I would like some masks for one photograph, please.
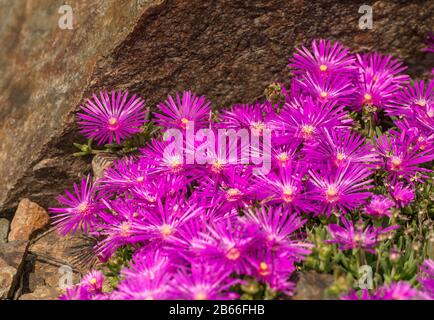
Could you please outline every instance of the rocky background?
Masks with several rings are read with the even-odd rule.
[[[62,30],[58,25],[60,7],[64,0],[0,0],[0,298],[31,299],[51,299],[59,295],[59,266],[70,265],[76,282],[86,268],[78,264],[72,253],[85,241],[77,238],[61,238],[48,231],[49,218],[46,209],[55,203],[55,196],[92,170],[91,159],[73,157],[73,142],[83,142],[74,125],[74,115],[84,98],[103,89],[127,89],[142,96],[151,108],[168,94],[188,89],[207,96],[219,108],[238,102],[251,102],[263,96],[264,87],[274,81],[288,82],[287,60],[297,46],[310,44],[311,39],[320,37],[338,40],[355,51],[374,50],[393,54],[408,63],[410,75],[420,77],[434,64],[432,57],[420,51],[427,33],[434,25],[434,0],[397,1],[219,0],[68,0],[73,10],[73,30]],[[330,282],[326,275],[305,274],[301,276],[297,298],[323,298],[322,292]],[[373,5],[373,30],[360,30],[357,24],[361,15],[358,11],[362,4]]]

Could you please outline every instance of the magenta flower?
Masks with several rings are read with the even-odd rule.
[[[360,135],[349,130],[331,130],[323,129],[316,143],[307,144],[305,147],[306,156],[310,163],[314,163],[318,167],[322,167],[328,164],[331,164],[336,167],[351,164],[356,164],[368,167],[368,168],[373,167],[378,163],[379,158],[375,151],[375,148],[370,144]]]
[[[78,285],[76,285],[71,288],[67,288],[64,294],[59,297],[59,300],[92,300],[92,296],[90,292],[86,289],[88,288]]]
[[[110,97],[107,92],[100,92],[100,100],[94,93],[93,100],[88,99],[85,106],[81,106],[81,111],[77,114],[79,121],[80,130],[86,137],[95,139],[98,144],[111,143],[115,141],[119,144],[125,139],[141,131],[141,126],[143,126],[146,120],[146,112],[143,110],[144,104],[143,100],[135,95],[127,100],[128,92],[125,93],[112,91]]]
[[[232,272],[236,272],[241,274],[248,273],[249,269],[248,259],[250,256],[256,240],[256,232],[251,228],[239,223],[238,218],[227,218],[216,223],[208,225],[206,234],[202,234],[200,239],[194,239],[191,245],[192,253],[196,256],[207,259],[208,263],[224,267],[224,269]]]
[[[384,56],[378,53],[370,54],[357,55],[358,71],[356,86],[357,88],[354,97],[353,104],[359,111],[365,105],[371,106],[386,110],[393,104],[395,97],[402,85],[407,83],[410,78],[406,75],[399,74],[407,68],[401,65],[403,64],[389,56]]]
[[[258,198],[264,203],[271,204],[280,204],[294,212],[311,212],[314,208],[309,200],[305,195],[305,187],[302,179],[306,172],[306,168],[299,165],[297,166],[286,166],[272,172],[267,175],[261,175],[256,177]]]
[[[189,91],[183,92],[182,97],[177,93],[176,96],[176,101],[169,95],[165,103],[160,103],[158,106],[160,113],[154,113],[156,119],[156,123],[160,126],[167,129],[176,128],[184,130],[188,128],[195,128],[195,129],[207,127],[210,121],[211,115],[211,108],[210,103],[206,101],[204,96],[199,97],[194,95]]]
[[[98,189],[105,194],[121,193],[130,190],[134,187],[142,185],[147,181],[150,170],[149,166],[141,165],[137,160],[132,157],[121,159],[113,162],[113,165],[105,170],[104,175],[99,181],[98,185]]]
[[[334,243],[338,244],[340,250],[362,249],[375,254],[376,252],[374,249],[379,242],[385,240],[392,232],[400,227],[399,225],[394,225],[386,228],[369,226],[363,229],[363,225],[360,225],[361,220],[355,227],[352,221],[349,221],[342,217],[341,220],[343,226],[335,224],[329,224],[327,227],[332,240],[326,240],[327,243]]]
[[[134,277],[150,279],[151,281],[155,279],[163,278],[165,273],[169,273],[173,271],[170,262],[168,255],[161,250],[157,249],[153,250],[140,250],[133,255],[132,259],[129,264],[128,268],[122,268],[121,273],[122,277],[127,278],[134,278]]]
[[[171,281],[170,295],[171,299],[194,300],[224,300],[232,298],[231,294],[229,294],[231,286],[236,284],[240,281],[238,280],[230,278],[230,270],[225,269],[221,266],[211,265],[207,265],[205,260],[192,263],[191,268],[180,268],[174,276],[172,283]]]
[[[317,73],[312,74],[308,73],[297,80],[304,92],[313,97],[317,103],[323,103],[332,102],[338,105],[349,105],[351,101],[351,96],[355,90],[352,84],[352,79],[344,76],[332,76],[324,77]]]
[[[99,217],[101,221],[95,228],[95,235],[102,237],[97,246],[97,252],[103,255],[110,256],[120,247],[127,244],[132,244],[144,242],[147,238],[147,230],[144,223],[144,214],[143,210],[139,209],[137,205],[131,201],[119,199],[109,202],[103,199],[102,201],[106,207],[106,210],[101,210],[99,213]]]
[[[391,190],[390,192],[392,197],[397,205],[402,208],[409,204],[413,202],[415,198],[415,192],[413,188],[409,186],[405,186],[403,182],[401,182],[391,186]]]
[[[422,79],[422,81],[415,81],[413,85],[409,85],[397,94],[393,105],[389,107],[387,111],[389,115],[394,116],[398,116],[415,117],[419,111],[424,111],[434,117],[434,80],[431,80],[425,87],[425,83]]]
[[[264,109],[263,104],[257,103],[253,105],[241,104],[234,105],[230,110],[223,110],[220,116],[221,120],[222,121],[218,123],[218,127],[222,128],[238,130],[241,129],[246,129],[250,131],[252,135],[258,136],[262,136],[265,130],[271,130],[272,126],[270,122],[275,116],[273,112],[264,113],[263,110]]]
[[[57,201],[66,207],[54,208],[49,208],[50,212],[53,213],[53,226],[60,234],[65,235],[69,233],[74,234],[78,231],[87,232],[91,231],[97,220],[97,213],[100,208],[98,201],[98,196],[94,193],[94,189],[90,175],[80,181],[80,185],[73,183],[74,194],[65,189],[65,196],[61,195],[57,196]]]
[[[304,73],[307,71],[313,73],[318,73],[324,76],[331,74],[342,73],[348,73],[354,70],[354,57],[349,54],[349,49],[336,42],[333,45],[331,41],[322,40],[312,40],[312,52],[305,47],[301,49],[297,48],[297,52],[290,61],[289,66],[295,69],[293,73],[300,74]]]
[[[276,121],[275,126],[280,128],[285,133],[280,139],[284,144],[294,139],[294,138],[309,141],[315,139],[319,133],[321,129],[347,128],[352,122],[347,113],[342,106],[336,106],[332,103],[318,104],[313,101],[311,97],[307,97],[304,101],[295,101],[291,104],[286,104]]]
[[[421,164],[434,160],[434,148],[432,144],[428,145],[422,141],[418,141],[418,139],[408,131],[397,132],[392,130],[389,138],[387,135],[383,135],[376,140],[378,154],[382,157],[383,167],[389,173],[389,177],[394,181],[404,179],[412,183],[415,181],[422,181],[423,178],[427,178],[426,172],[430,172],[430,170],[422,167]]]
[[[155,278],[141,277],[129,277],[120,282],[114,295],[114,298],[118,300],[163,300],[169,298],[169,284],[172,274],[165,274]]]
[[[145,166],[149,166],[153,168],[152,171],[154,173],[160,173],[174,175],[183,175],[188,165],[185,163],[184,154],[184,149],[183,145],[172,145],[173,141],[163,141],[155,139],[144,148],[140,150],[141,154],[140,161],[141,165]]]
[[[368,215],[375,217],[382,217],[386,216],[391,217],[392,213],[391,213],[390,209],[394,207],[395,203],[393,201],[386,197],[381,195],[373,195],[370,201],[366,206],[364,212],[367,216]]]
[[[251,275],[263,283],[265,283],[273,290],[284,293],[289,296],[293,294],[295,287],[295,283],[289,279],[296,269],[294,262],[285,255],[278,256],[278,255],[267,254],[263,257],[259,257],[249,258],[249,262],[251,265]]]
[[[93,295],[100,293],[102,293],[103,284],[104,280],[104,277],[101,271],[93,270],[92,270],[81,279],[80,285],[86,288],[87,291]]]
[[[255,211],[251,210],[246,213],[246,219],[245,224],[253,226],[253,229],[257,229],[257,235],[260,239],[259,241],[264,244],[266,248],[266,252],[278,252],[281,256],[282,254],[287,258],[289,258],[293,261],[302,261],[310,252],[310,246],[309,244],[294,240],[295,232],[301,228],[306,221],[301,219],[298,215],[292,214],[286,209],[269,207],[268,210],[263,207]]]
[[[422,273],[418,278],[419,283],[421,283],[423,292],[426,296],[433,300],[434,300],[434,261],[430,259],[426,259],[423,263],[420,268],[422,272]]]
[[[319,171],[309,170],[313,189],[308,193],[311,199],[316,200],[320,206],[316,215],[325,214],[328,216],[335,210],[339,210],[344,213],[352,210],[365,203],[366,199],[372,194],[366,190],[371,188],[372,179],[366,179],[373,173],[364,167],[353,165],[353,166],[348,165],[339,167],[335,170]]]

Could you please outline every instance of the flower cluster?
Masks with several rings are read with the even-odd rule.
[[[303,47],[289,60],[294,74],[289,91],[280,82],[268,91],[278,90],[277,98],[251,104],[237,104],[218,113],[213,112],[209,100],[186,91],[159,103],[153,117],[161,132],[132,154],[123,154],[98,180],[87,177],[58,200],[63,206],[51,209],[56,230],[63,235],[83,232],[96,240],[94,251],[102,261],[109,261],[125,248],[130,253],[117,276],[117,283],[109,290],[103,289],[103,275],[96,270],[84,277],[79,285],[68,290],[62,298],[69,299],[233,299],[242,296],[240,288],[253,281],[261,284],[265,291],[274,295],[292,296],[295,288],[293,274],[311,252],[313,246],[306,236],[316,225],[326,223],[328,232],[327,246],[335,245],[343,252],[356,249],[375,254],[378,246],[391,239],[400,228],[393,214],[415,201],[417,187],[430,179],[433,170],[428,166],[434,158],[434,81],[410,83],[402,63],[392,57],[376,53],[354,54],[340,44],[322,40],[314,40],[310,49]],[[146,120],[143,100],[125,93],[93,95],[77,116],[83,135],[100,143],[119,143],[140,131]],[[196,141],[188,141],[188,133],[199,134],[200,129],[215,133],[221,129],[236,131],[246,130],[252,138],[265,143],[267,135],[271,137],[269,172],[256,173],[255,169],[264,164],[253,163],[248,156],[264,150],[249,143],[229,144],[223,148],[202,150]],[[379,290],[375,297],[413,298],[418,292],[405,283],[396,283]],[[424,263],[424,270],[431,278],[420,276],[427,296],[433,293],[432,262]],[[177,129],[182,139],[178,148],[162,136],[167,129]],[[200,152],[205,160],[201,163],[187,161],[188,155]],[[229,154],[237,156],[238,162],[228,161]]]

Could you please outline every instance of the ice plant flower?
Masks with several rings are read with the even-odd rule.
[[[310,246],[309,244],[294,240],[295,232],[301,228],[306,221],[301,219],[298,215],[292,214],[285,208],[279,207],[266,209],[262,206],[259,210],[249,210],[246,215],[246,219],[244,223],[248,226],[254,226],[257,231],[262,243],[264,243],[268,251],[280,254],[297,262],[303,260],[304,256],[310,253]]]
[[[339,167],[335,170],[325,170],[321,171],[313,170],[309,170],[312,185],[312,189],[308,192],[308,196],[313,200],[318,201],[318,211],[316,215],[326,214],[328,217],[334,211],[339,210],[343,213],[353,210],[364,203],[371,194],[368,190],[372,187],[372,179],[367,179],[372,173],[367,169],[358,165],[348,165]]]
[[[389,107],[387,111],[389,115],[393,116],[410,117],[415,117],[417,113],[421,111],[421,110],[425,111],[433,117],[434,115],[434,80],[432,80],[427,84],[423,81],[416,81],[412,84],[402,89],[396,96],[393,105]]]
[[[426,259],[423,263],[420,268],[422,272],[418,279],[419,283],[421,283],[423,292],[424,292],[429,298],[434,300],[434,261],[430,259]]]
[[[414,189],[410,186],[405,186],[403,182],[401,182],[391,186],[391,195],[395,202],[399,207],[404,207],[409,204],[413,202],[415,198],[415,193]]]
[[[379,242],[385,240],[395,230],[400,227],[397,225],[390,226],[386,228],[369,226],[365,228],[363,227],[362,223],[353,224],[353,222],[342,217],[341,220],[343,226],[335,224],[330,224],[327,226],[331,239],[325,241],[329,243],[337,243],[340,250],[361,249],[373,253],[377,253],[374,249]]]
[[[340,76],[333,76],[323,77],[317,73],[312,74],[308,73],[297,80],[300,84],[301,89],[310,96],[314,97],[317,103],[321,103],[332,102],[338,105],[349,105],[351,100],[351,96],[355,89],[352,84],[351,78]]]
[[[296,101],[291,104],[285,104],[285,106],[278,118],[274,121],[274,125],[281,128],[284,133],[280,139],[284,144],[294,139],[301,139],[304,141],[310,141],[316,138],[321,129],[347,128],[352,121],[342,106],[337,106],[332,103],[317,104],[311,97],[307,97],[304,101]]]
[[[307,159],[316,167],[323,167],[331,164],[336,167],[343,166],[350,164],[356,164],[364,166],[368,168],[373,167],[378,163],[379,159],[374,147],[369,143],[360,135],[349,130],[333,130],[323,129],[320,133],[319,139],[315,142],[317,143],[307,144],[304,149]]]
[[[392,213],[391,213],[390,209],[394,207],[395,203],[393,201],[386,197],[381,195],[373,195],[371,199],[365,208],[364,213],[371,216],[376,217],[382,217],[386,216],[391,217]]]
[[[158,105],[159,111],[154,113],[156,119],[156,123],[160,126],[167,129],[173,129],[177,128],[185,131],[188,128],[195,128],[200,129],[208,126],[208,122],[211,115],[211,106],[209,102],[207,102],[204,96],[196,96],[189,91],[187,91],[182,93],[182,97],[178,92],[176,95],[176,101],[170,94],[165,102]]]
[[[281,168],[266,175],[259,175],[256,177],[257,185],[256,184],[258,199],[262,199],[262,203],[273,204],[281,204],[285,207],[295,212],[309,212],[313,210],[311,202],[305,195],[305,188],[304,183],[302,180],[307,170],[302,166],[296,166],[292,165]]]
[[[434,146],[431,144],[426,145],[425,141],[419,141],[411,132],[405,131],[400,132],[396,131],[390,131],[390,137],[383,135],[376,140],[377,153],[382,157],[383,167],[388,173],[392,181],[395,181],[404,179],[411,183],[415,181],[420,181],[428,176],[425,174],[431,170],[422,167],[421,164],[434,160]]]
[[[219,128],[233,129],[237,131],[237,130],[242,129],[246,129],[250,131],[252,135],[258,136],[262,136],[265,130],[271,130],[272,126],[271,126],[270,122],[274,117],[274,112],[272,111],[264,114],[262,104],[257,103],[253,105],[242,104],[234,105],[231,109],[226,111],[222,111],[220,118],[222,120],[217,124]]]
[[[172,299],[193,300],[226,300],[232,297],[228,294],[231,286],[236,284],[240,281],[230,277],[230,270],[225,270],[222,266],[208,265],[206,260],[203,261],[199,260],[196,262],[192,263],[191,268],[180,268],[174,276],[169,293]]]
[[[65,235],[69,233],[74,234],[78,231],[86,232],[91,231],[97,220],[97,213],[100,207],[97,200],[98,197],[95,193],[95,187],[92,183],[92,178],[88,175],[87,177],[81,180],[80,185],[73,183],[74,194],[65,189],[65,195],[59,195],[56,200],[65,207],[53,208],[49,209],[53,216],[53,226],[60,234]]]
[[[354,57],[349,53],[349,49],[336,42],[333,45],[331,41],[321,39],[318,41],[313,39],[311,46],[311,51],[303,46],[301,49],[297,48],[297,52],[290,61],[289,66],[295,69],[294,73],[299,74],[307,72],[316,73],[323,75],[326,75],[340,73],[351,73],[354,69],[353,62],[354,64]]]
[[[94,94],[92,98],[87,100],[85,105],[81,107],[81,111],[77,114],[80,131],[88,138],[93,138],[99,144],[111,143],[114,141],[119,144],[124,140],[141,131],[141,126],[143,126],[146,120],[146,113],[144,110],[144,103],[142,99],[134,95],[129,98],[128,92],[118,92],[112,91],[110,96],[108,92],[101,92],[99,97]]]
[[[86,288],[86,289],[89,293],[94,294],[101,293],[102,291],[104,279],[103,275],[101,271],[93,270],[92,270],[81,279],[80,285]]]

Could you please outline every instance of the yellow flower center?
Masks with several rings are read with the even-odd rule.
[[[368,93],[365,93],[364,95],[364,99],[366,103],[370,103],[372,100],[372,95]]]
[[[233,260],[233,261],[237,260],[240,256],[240,251],[236,248],[234,247],[230,249],[226,254],[226,256],[229,260]]]
[[[322,91],[320,94],[321,98],[326,98],[328,94],[326,93],[328,92]]]
[[[108,121],[109,125],[113,126],[117,124],[118,122],[117,118],[113,117],[110,117]]]
[[[220,173],[224,166],[224,164],[218,160],[217,160],[212,164],[211,169],[211,171],[215,173]]]
[[[282,198],[286,203],[289,203],[293,201],[293,194],[294,192],[293,188],[288,186],[283,189]]]
[[[79,214],[84,215],[86,215],[91,211],[89,210],[90,208],[87,202],[83,202],[79,204],[76,209],[77,210]]]
[[[95,278],[91,278],[93,279],[90,279],[89,283],[92,285],[95,285],[97,283],[97,279]]]
[[[160,232],[163,237],[166,238],[173,234],[173,229],[170,225],[166,224],[163,224],[160,228]]]
[[[280,153],[277,157],[277,159],[281,162],[286,162],[289,158],[288,154],[285,152]]]
[[[201,292],[201,291],[197,293],[196,293],[194,297],[195,300],[206,300],[207,298],[207,294],[205,292]]]
[[[326,65],[322,64],[321,64],[319,68],[321,72],[322,71],[323,72],[327,71],[327,69],[328,69]]]
[[[331,203],[337,201],[339,198],[337,189],[333,186],[331,185],[327,187],[326,194],[326,198],[327,202]]]
[[[418,105],[420,105],[418,106],[425,107],[426,105],[426,100],[422,99],[419,100],[414,103]]]
[[[306,139],[310,139],[315,131],[315,127],[314,127],[311,125],[305,125],[301,128],[303,135],[303,137]]]
[[[131,234],[131,227],[129,223],[127,222],[122,222],[122,224],[120,226],[120,235],[123,237],[129,237]]]
[[[250,125],[251,130],[254,135],[258,136],[262,134],[264,129],[265,129],[265,124],[262,122],[251,122]]]
[[[140,176],[136,178],[136,180],[138,183],[142,183],[144,181],[144,177],[142,176]]]
[[[269,274],[269,271],[267,263],[263,262],[261,262],[259,266],[259,274],[263,276],[265,276]]]
[[[401,169],[402,160],[398,157],[392,157],[391,164],[392,164],[391,166],[391,170],[396,171],[402,170]]]
[[[188,119],[184,117],[184,118],[181,119],[181,127],[184,129],[186,129],[188,124],[189,124],[189,120]]]
[[[168,162],[169,167],[171,168],[173,172],[177,172],[181,170],[182,168],[182,162],[180,156],[176,156],[178,155],[171,157]]]
[[[235,188],[231,188],[226,191],[226,197],[228,201],[236,201],[242,196],[242,192],[239,189]]]

